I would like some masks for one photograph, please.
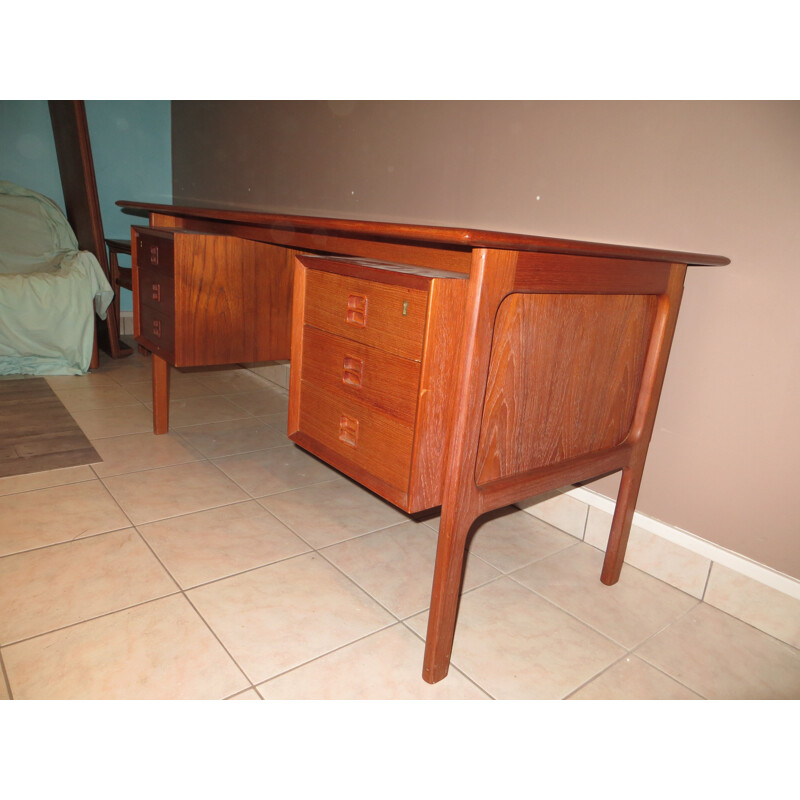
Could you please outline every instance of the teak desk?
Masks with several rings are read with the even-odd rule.
[[[295,442],[408,512],[442,506],[423,669],[423,678],[431,684],[444,678],[449,668],[466,540],[473,523],[484,513],[546,491],[622,469],[622,479],[600,581],[611,586],[619,578],[679,308],[687,265],[721,266],[730,262],[725,257],[472,230],[121,202],[117,205],[149,211],[150,228],[133,228],[135,339],[153,353],[154,430],[162,434],[168,429],[168,367],[292,359],[288,434]]]

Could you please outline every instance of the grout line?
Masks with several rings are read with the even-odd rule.
[[[13,700],[14,696],[10,686],[10,682],[4,663],[2,656],[2,648],[0,648],[0,675],[2,675],[3,681],[5,685],[9,700]]]
[[[107,617],[117,614],[171,597],[181,594],[180,589],[172,592],[145,600],[120,608],[107,611],[89,618],[80,620],[10,642],[4,643],[2,646],[7,649],[10,647],[47,636]]]
[[[709,561],[708,568],[700,600],[704,601],[707,591],[710,580],[713,567],[715,561]]]
[[[469,682],[486,695],[492,700],[497,699],[488,689],[482,686],[466,672],[455,664],[451,658],[448,671],[448,677],[452,669],[464,677]],[[419,640],[421,641],[424,647],[426,641],[425,637],[423,637],[407,624],[407,620],[412,617],[408,617],[401,621],[402,625]]]
[[[233,663],[240,671],[249,684],[249,686],[235,693],[236,695],[247,688],[255,688],[255,684],[253,680],[235,658],[226,645],[222,641],[219,636],[210,624],[188,596],[187,592],[181,590],[181,594],[197,615]]]

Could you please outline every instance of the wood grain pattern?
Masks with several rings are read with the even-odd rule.
[[[413,435],[413,427],[404,424],[343,392],[332,391],[303,380],[299,425],[302,431],[340,456],[341,470],[348,472],[348,462],[357,465],[404,493],[408,491]],[[340,439],[340,428],[343,415],[358,422],[358,442],[353,446]]]
[[[351,236],[329,230],[303,230],[239,221],[223,221],[210,216],[181,216],[170,213],[172,207],[163,207],[165,211],[155,211],[150,214],[150,225],[158,227],[181,227],[201,232],[229,235],[291,248],[309,254],[355,257],[462,273],[469,273],[470,251],[461,247],[451,246],[436,247],[428,244],[417,245],[399,240],[382,240],[359,236]],[[127,203],[117,203],[129,208]]]
[[[391,244],[460,248],[468,269],[471,251],[481,249],[494,249],[641,260],[697,265],[722,266],[730,263],[730,259],[714,255],[592,242],[463,228],[358,220],[325,218],[227,209],[179,206],[118,200],[116,204],[126,208],[147,210],[152,213],[190,220],[190,225],[201,225],[204,221],[234,231],[237,225],[249,230],[249,237],[270,236],[270,241],[295,248],[356,255],[403,263],[419,263],[419,261],[355,252],[358,241]],[[307,247],[300,239],[303,235],[316,237],[316,246]],[[422,266],[446,267],[432,263],[437,259],[434,253],[422,262]],[[334,241],[344,241],[345,250],[338,250]],[[232,235],[245,235],[243,230]]]
[[[464,309],[464,320],[454,364],[452,405],[449,410],[445,450],[442,506],[422,677],[431,684],[447,676],[452,648],[466,540],[470,527],[481,512],[481,497],[474,480],[475,457],[480,435],[480,425],[490,360],[492,334],[497,307],[513,288],[517,257],[516,252],[479,249],[474,252]]]
[[[442,503],[422,678],[433,684],[448,674],[468,532],[479,515],[540,492],[621,468],[622,479],[601,580],[611,584],[619,578],[681,297],[686,265],[725,265],[730,260],[719,256],[462,229],[119,202],[123,206],[149,210],[152,224],[171,225],[266,242],[320,254],[369,258],[468,274],[466,282],[427,275],[424,329],[414,328],[387,314],[387,330],[370,330],[375,283],[392,285],[390,274],[370,280],[369,266],[312,263],[307,255],[297,259],[294,279],[289,434],[295,442],[407,511]],[[372,348],[421,361],[416,413],[412,425],[409,405],[393,415],[385,406],[395,387],[368,398],[352,389],[364,379],[361,358]],[[325,353],[340,336],[362,349],[356,353],[338,352],[345,380],[330,378],[334,368]],[[401,291],[417,291],[418,275],[404,268],[390,292],[376,295],[405,302]],[[333,273],[320,281],[313,270]],[[349,309],[353,324],[344,328]],[[348,310],[350,293],[358,296]],[[309,371],[297,367],[308,359]],[[403,388],[409,378],[395,378]]]
[[[100,462],[102,460],[81,429],[43,378],[0,380],[0,477],[5,477]]]
[[[574,293],[584,291],[590,286],[593,294],[609,293],[616,294],[661,294],[666,291],[670,269],[670,264],[664,262],[574,255],[558,255],[550,253],[523,252],[519,254],[514,287],[514,292],[555,293]]]
[[[412,511],[421,511],[441,504],[446,452],[444,447],[453,403],[454,381],[453,366],[456,361],[463,321],[468,282],[463,279],[437,279],[431,281],[429,293],[429,309],[424,338],[419,394],[409,495],[409,506]]]
[[[667,292],[659,297],[653,335],[649,345],[642,383],[631,431],[632,452],[628,463],[623,466],[620,486],[601,575],[602,582],[610,586],[619,580],[636,504],[656,415],[683,292],[685,276],[687,268],[685,264],[672,264],[670,270]]]
[[[175,235],[176,351],[177,367],[288,359],[291,309],[292,252],[266,244],[238,239],[234,237],[180,233]]]
[[[658,299],[651,295],[514,294],[505,299],[498,310],[476,469],[478,485],[609,448],[624,441],[631,426]]]
[[[307,284],[304,308],[304,317],[307,324],[364,344],[379,348],[402,357],[419,361],[421,357],[424,330],[428,300],[427,292],[399,285],[349,277],[317,269],[310,269],[306,277]],[[347,322],[348,304],[350,297],[362,297],[366,302],[366,319],[363,328]]]
[[[305,352],[302,361],[296,364],[302,373],[303,380],[315,383],[326,391],[342,393],[381,412],[408,426],[413,426],[415,422],[420,375],[420,363],[310,327],[304,331]],[[361,377],[359,386],[347,383],[343,379],[346,358],[357,359],[361,365]]]

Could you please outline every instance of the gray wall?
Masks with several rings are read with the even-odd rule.
[[[642,512],[800,579],[799,527],[793,503],[794,478],[800,471],[800,428],[796,417],[800,388],[800,317],[794,305],[800,294],[800,103],[792,102],[199,102],[172,102],[174,203],[215,205],[380,220],[460,226],[722,254],[733,259],[729,268],[691,268],[638,508]],[[610,476],[590,486],[613,497],[618,479]]]

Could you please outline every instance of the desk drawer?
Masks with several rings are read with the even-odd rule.
[[[175,353],[175,340],[174,319],[173,315],[165,314],[150,306],[141,304],[140,309],[140,316],[141,336],[151,345],[173,358]]]
[[[307,275],[304,319],[306,324],[399,356],[419,361],[421,358],[428,299],[428,292],[422,290],[345,276],[309,268]]]
[[[302,363],[302,378],[328,391],[338,393],[369,406],[410,426],[414,424],[420,376],[420,363],[404,358],[306,326],[304,332],[304,357]]]
[[[163,314],[174,316],[174,281],[171,273],[151,268],[140,268],[138,272],[139,294],[139,302],[152,308]]]
[[[402,492],[407,492],[410,478],[413,437],[413,428],[403,424],[388,415],[339,392],[332,393],[304,379],[301,389],[299,428],[305,434],[343,458],[345,471],[347,462],[364,470]]]
[[[172,235],[156,235],[144,233],[138,233],[138,248],[137,261],[139,269],[152,269],[172,277],[174,269],[174,241]]]

